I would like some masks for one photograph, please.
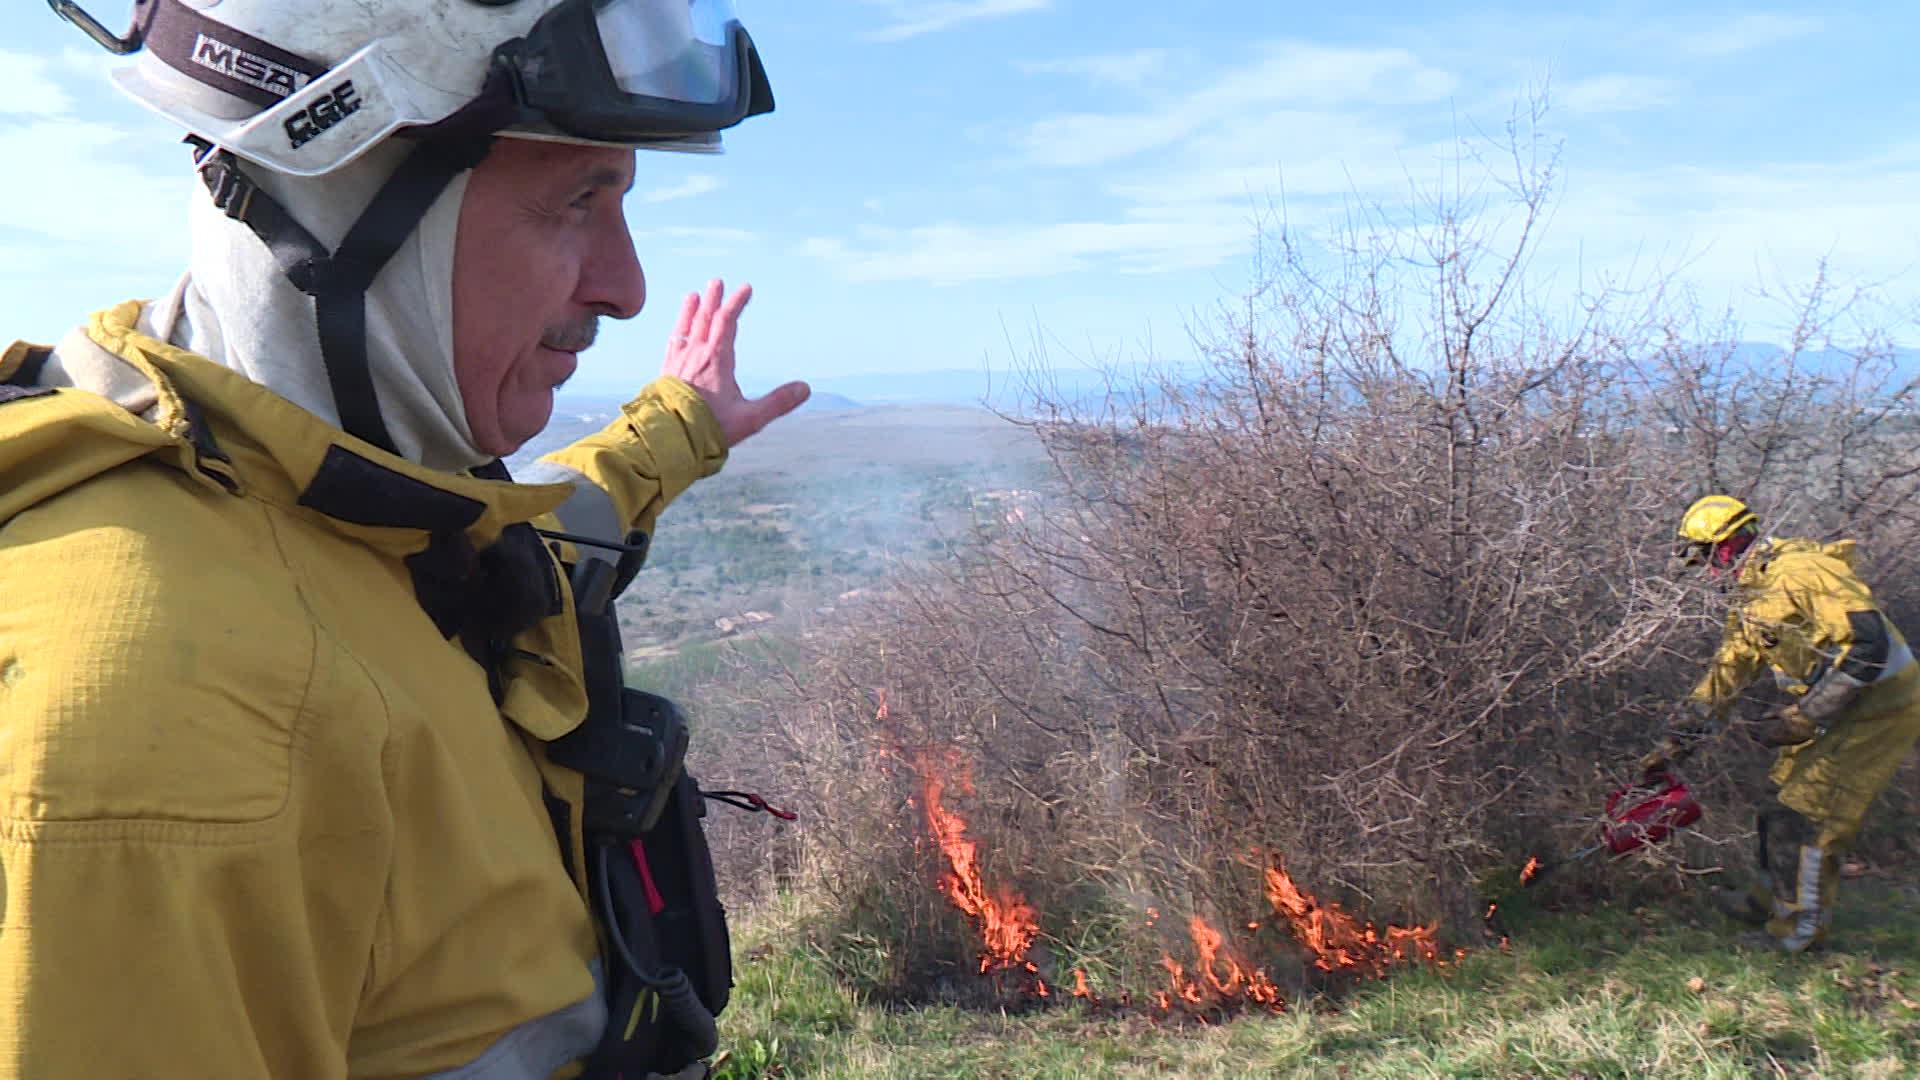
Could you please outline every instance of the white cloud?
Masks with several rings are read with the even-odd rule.
[[[1204,86],[1147,109],[1126,112],[1065,114],[1044,118],[1031,125],[1017,141],[1031,162],[1052,166],[1082,166],[1108,163],[1167,146],[1220,125],[1233,125],[1251,114],[1282,109],[1334,109],[1363,106],[1428,104],[1446,98],[1457,85],[1452,75],[1422,63],[1404,49],[1355,49],[1290,42],[1266,47],[1257,61],[1229,70]]]
[[[1101,85],[1138,85],[1165,68],[1171,55],[1167,49],[1146,48],[1133,51],[1019,63],[1019,69],[1028,74],[1055,74],[1079,77]]]
[[[1441,101],[1454,90],[1455,79],[1402,49],[1357,49],[1284,42],[1261,46],[1250,61],[1189,81],[1180,93],[1146,108],[1046,116],[1015,136],[1026,167],[1100,168],[1073,220],[1053,222],[947,222],[902,228],[869,227],[806,241],[801,250],[854,281],[921,281],[937,285],[1029,279],[1069,274],[1149,274],[1215,268],[1249,252],[1268,194],[1339,197],[1355,190],[1403,189],[1410,166],[1402,157],[1410,148],[1398,125],[1407,108]],[[1177,75],[1162,49],[1028,64],[1029,69],[1114,81]]]
[[[1723,56],[1765,47],[1813,34],[1821,28],[1822,22],[1816,17],[1765,13],[1752,13],[1673,33],[1672,43],[1682,51],[1701,56]]]
[[[1698,291],[1708,305],[1732,304],[1751,332],[1764,336],[1779,329],[1768,322],[1780,312],[1752,300],[1754,287],[1779,281],[1805,284],[1825,258],[1837,280],[1889,282],[1895,294],[1910,299],[1920,262],[1920,158],[1905,147],[1865,157],[1834,161],[1778,161],[1744,170],[1690,166],[1572,169],[1541,251],[1542,263],[1620,274],[1632,266],[1643,278],[1671,274]]]
[[[1552,103],[1571,112],[1591,114],[1638,111],[1668,105],[1680,95],[1682,86],[1674,80],[1656,77],[1613,74],[1580,80],[1555,86],[1551,94]]]
[[[823,237],[808,239],[800,252],[830,264],[847,279],[857,282],[918,281],[939,285],[1038,278],[1083,271],[1134,275],[1208,268],[1248,249],[1253,235],[1246,222],[1200,214],[1182,220],[1092,221],[1025,225],[977,225],[943,224],[903,229],[861,228],[852,241]]]
[[[1108,183],[1107,192],[1137,205],[1225,202],[1244,208],[1269,196],[1292,200],[1404,191],[1409,174],[1419,175],[1442,151],[1411,140],[1405,132],[1378,119],[1355,113],[1276,111],[1251,114],[1182,141],[1175,149]]]
[[[187,197],[192,179],[184,149],[180,153],[181,171],[166,177],[127,168],[115,158],[140,135],[118,126],[64,117],[0,125],[0,161],[33,163],[32,167],[0,170],[0,225],[62,240],[105,245],[158,258],[183,254]]]
[[[71,46],[42,54],[0,49],[0,66],[12,74],[6,97],[0,99],[0,161],[26,165],[0,171],[0,274],[10,281],[6,295],[26,309],[25,323],[46,326],[77,314],[77,310],[48,313],[73,301],[84,309],[163,289],[181,269],[186,255],[186,207],[192,179],[184,149],[177,150],[177,131],[116,99],[126,124],[86,118],[80,96],[91,86],[101,88],[113,58]],[[177,172],[156,173],[150,166],[155,159],[179,165]]]
[[[706,174],[694,174],[677,184],[670,186],[651,190],[641,195],[643,203],[654,204],[703,195],[719,189],[723,185],[720,178]]]
[[[0,116],[10,115],[40,117],[64,115],[72,110],[73,100],[52,78],[54,64],[47,57],[0,48],[0,70],[8,71],[7,92],[0,96]]]
[[[129,62],[127,57],[116,56],[98,48],[69,45],[61,49],[57,61],[62,70],[72,75],[77,75],[97,85],[106,85],[112,70]]]
[[[893,42],[942,31],[963,23],[1045,10],[1051,6],[1052,0],[939,0],[935,3],[916,0],[876,0],[888,10],[892,23],[864,36],[869,41]]]

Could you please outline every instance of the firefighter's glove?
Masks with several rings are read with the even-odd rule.
[[[1674,707],[1667,719],[1665,735],[1657,748],[1641,758],[1639,764],[1643,776],[1664,771],[1673,764],[1688,757],[1698,745],[1711,736],[1711,727],[1699,708],[1691,703],[1685,703]]]
[[[1673,761],[1677,747],[1672,741],[1668,740],[1638,760],[1639,774],[1643,781],[1655,775],[1666,771]]]
[[[1762,719],[1754,736],[1762,745],[1772,748],[1777,748],[1798,745],[1809,741],[1821,734],[1820,728],[1795,705],[1786,705],[1769,711]]]

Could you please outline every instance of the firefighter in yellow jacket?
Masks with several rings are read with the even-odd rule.
[[[1720,649],[1688,700],[1693,732],[1725,718],[1741,689],[1768,671],[1794,701],[1770,712],[1758,730],[1758,740],[1779,751],[1769,777],[1779,790],[1759,823],[1761,862],[1770,885],[1716,892],[1717,905],[1734,917],[1762,925],[1786,952],[1799,952],[1822,942],[1832,917],[1838,858],[1857,838],[1873,800],[1886,788],[1920,734],[1920,669],[1907,643],[1854,571],[1855,543],[1762,538],[1758,517],[1737,498],[1711,494],[1688,507],[1678,530],[1676,557],[1733,587],[1734,596]],[[1685,739],[1682,735],[1644,762],[1657,766]]]
[[[804,400],[803,383],[748,400],[734,381],[735,333],[749,293],[713,283],[685,301],[660,376],[603,429],[511,479],[499,463],[547,426],[554,397],[604,317],[633,317],[646,292],[622,205],[643,148],[714,146],[720,130],[772,107],[755,50],[721,0],[527,0],[514,4],[343,4],[306,0],[152,1],[121,34],[72,3],[54,7],[130,62],[117,81],[196,139],[189,271],[167,296],[105,309],[58,342],[0,352],[0,1079],[75,1077],[543,1080],[579,1076],[636,1027],[639,1011],[609,1019],[610,959],[583,845],[586,780],[548,752],[588,717],[589,672],[568,569],[651,528],[668,501],[724,463],[729,447]]]

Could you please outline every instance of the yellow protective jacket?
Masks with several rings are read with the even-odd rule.
[[[1796,538],[1761,541],[1741,568],[1735,601],[1717,655],[1690,697],[1708,712],[1723,717],[1741,689],[1770,668],[1780,686],[1803,698],[1834,671],[1866,684],[1817,739],[1781,750],[1771,774],[1782,802],[1822,825],[1822,845],[1845,845],[1857,834],[1871,802],[1885,788],[1920,733],[1920,669],[1900,631],[1887,619],[1853,568],[1857,549],[1852,541],[1824,544]]]
[[[137,303],[95,315],[88,335],[151,381],[159,401],[145,420],[88,391],[0,395],[0,1078],[537,1078],[572,1074],[606,1022],[594,977],[598,950],[579,875],[581,777],[544,761],[543,744],[575,727],[584,714],[580,648],[563,576],[552,576],[547,615],[511,643],[519,650],[495,686],[459,640],[460,562],[439,555],[488,549],[507,527],[542,517],[570,496],[572,485],[522,485],[433,472],[372,448],[222,367],[136,332]],[[695,390],[666,378],[650,386],[604,431],[551,456],[554,463],[596,483],[627,526],[649,529],[668,501],[725,460],[722,434]],[[28,355],[17,345],[0,357],[0,382]]]

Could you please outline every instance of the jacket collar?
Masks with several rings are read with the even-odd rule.
[[[445,638],[458,638],[485,670],[501,713],[536,739],[551,740],[575,728],[587,708],[580,643],[571,616],[571,598],[529,521],[559,505],[574,490],[571,484],[529,485],[432,471],[365,444],[229,369],[137,331],[138,302],[100,312],[84,327],[88,338],[153,383],[153,404],[138,415],[97,393],[58,390],[0,406],[0,520],[136,458],[168,462],[212,491],[258,498],[405,562],[418,603]],[[0,379],[14,378],[30,347],[18,344],[0,351]]]
[[[97,345],[139,370],[154,382],[159,401],[152,422],[177,440],[192,441],[199,420],[221,456],[231,461],[235,486],[263,498],[304,508],[330,527],[394,554],[418,552],[431,538],[460,532],[474,549],[488,549],[507,528],[553,510],[573,492],[570,484],[522,484],[431,470],[361,441],[243,376],[198,355],[160,341],[136,329],[141,304],[131,301],[93,315],[85,331]]]

